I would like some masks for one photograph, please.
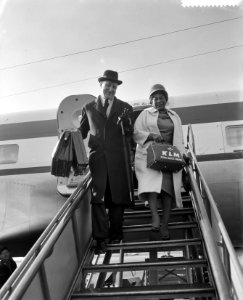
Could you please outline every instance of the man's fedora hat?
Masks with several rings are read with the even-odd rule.
[[[106,70],[106,72],[105,70],[103,76],[98,78],[99,83],[100,82],[105,81],[109,81],[117,83],[118,85],[122,84],[122,81],[120,80],[118,80],[118,72],[110,70]]]

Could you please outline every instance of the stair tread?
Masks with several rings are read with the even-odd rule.
[[[190,221],[186,221],[184,222],[171,222],[168,224],[168,228],[170,229],[177,228],[184,228],[190,226],[197,226],[197,222]],[[143,229],[144,231],[149,230],[151,230],[151,224],[137,224],[135,225],[124,225],[123,228],[124,232],[128,230],[130,230]]]
[[[105,299],[105,297],[112,297],[112,299],[117,299],[113,297],[126,297],[130,296],[134,299],[146,299],[148,296],[150,300],[154,296],[167,296],[171,295],[176,296],[182,295],[187,296],[192,295],[190,296],[202,295],[206,296],[207,295],[211,295],[209,296],[215,295],[215,290],[211,285],[207,284],[199,284],[193,283],[195,284],[183,284],[177,285],[175,284],[159,286],[158,285],[144,286],[138,286],[119,288],[120,287],[114,288],[104,288],[85,290],[73,293],[72,299],[78,299],[80,296],[80,299],[86,297],[90,298],[93,297],[101,299]],[[133,298],[138,297],[140,298]]]
[[[125,211],[124,216],[124,218],[126,218],[138,216],[145,214],[150,216],[151,214],[150,209],[148,208],[146,209],[145,209],[137,211]],[[194,212],[193,208],[178,208],[171,210],[171,216],[179,214],[189,214],[194,213]],[[158,210],[158,211],[160,214],[163,213],[163,210]]]
[[[136,242],[131,242],[115,244],[107,244],[107,249],[110,250],[119,250],[124,249],[122,250],[133,249],[137,250],[141,249],[144,250],[146,249],[157,248],[161,246],[165,247],[180,246],[190,245],[201,244],[202,241],[201,238],[193,238],[189,239],[184,239],[166,240],[156,241]]]
[[[103,272],[120,271],[124,271],[129,270],[127,271],[136,270],[153,269],[169,267],[190,267],[203,266],[207,266],[207,260],[203,259],[187,259],[175,257],[170,258],[166,257],[168,258],[161,258],[157,260],[159,261],[149,262],[142,262],[122,263],[106,264],[83,266],[83,271],[87,273],[96,272]]]

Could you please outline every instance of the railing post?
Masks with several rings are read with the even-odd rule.
[[[81,259],[80,255],[81,251],[80,246],[80,241],[78,233],[78,226],[76,218],[75,211],[74,213],[71,219],[72,219],[73,232],[74,236],[76,252],[78,263],[80,263]]]
[[[212,219],[211,208],[210,203],[204,188],[202,183],[200,180],[201,189],[201,193],[204,203],[207,213],[209,220],[211,224],[212,227]]]
[[[223,260],[227,274],[229,274],[229,278],[230,282],[232,282],[231,271],[230,263],[229,254],[225,243],[223,239],[222,241],[223,253]]]
[[[40,281],[44,297],[45,300],[51,300],[49,288],[46,275],[46,273],[43,263],[40,267],[39,273],[40,279]]]

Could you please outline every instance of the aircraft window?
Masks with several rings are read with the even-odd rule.
[[[228,145],[232,147],[243,147],[243,125],[237,125],[233,126],[227,126],[226,129],[226,140]]]
[[[4,145],[0,145],[0,164],[7,164],[16,163],[18,159],[19,146],[16,144],[8,144]]]

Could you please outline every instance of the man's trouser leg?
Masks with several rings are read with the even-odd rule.
[[[93,238],[97,240],[103,240],[109,237],[109,219],[107,214],[106,211],[104,202],[102,203],[92,203],[92,228]]]
[[[124,207],[120,205],[117,205],[113,203],[112,202],[109,208],[110,229],[110,240],[122,240],[123,236],[122,228],[123,222],[123,217]]]
[[[109,219],[106,211],[104,199],[105,188],[107,184],[107,170],[105,158],[95,159],[90,154],[89,163],[92,179],[92,199],[91,203],[92,207],[91,209],[92,215],[92,228],[93,238],[97,240],[103,240],[109,238]]]
[[[109,222],[110,228],[109,235],[110,241],[113,240],[121,240],[123,236],[122,229],[123,221],[123,217],[124,207],[113,202],[116,199],[112,199],[112,195],[110,185],[109,179],[107,176],[107,183],[105,193],[105,205],[109,210],[109,214],[108,212],[110,224]]]

